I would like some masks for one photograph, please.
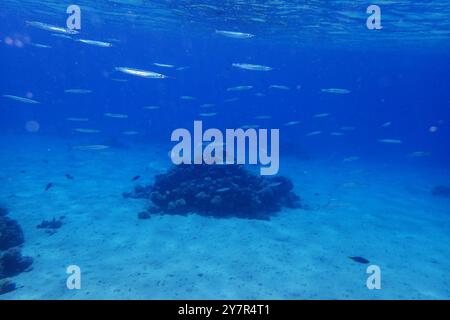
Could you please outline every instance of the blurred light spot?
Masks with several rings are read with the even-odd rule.
[[[17,38],[14,42],[15,46],[19,48],[22,48],[24,45],[22,41],[18,39]]]
[[[28,132],[34,133],[40,130],[40,125],[37,121],[31,120],[26,123],[25,127]]]
[[[33,93],[31,92],[27,92],[26,95],[26,97],[30,99],[33,98]]]
[[[429,132],[434,133],[438,131],[438,127],[434,126],[432,126],[429,128]]]
[[[4,41],[5,43],[5,44],[9,45],[13,45],[13,39],[9,37],[5,37]]]

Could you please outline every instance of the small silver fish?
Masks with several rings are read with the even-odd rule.
[[[68,121],[77,122],[86,122],[90,120],[87,118],[80,118],[70,117],[65,119]]]
[[[124,135],[130,136],[139,134],[139,132],[135,131],[125,131],[121,133]]]
[[[158,73],[155,72],[132,68],[126,67],[117,67],[114,69],[123,73],[140,77],[151,79],[163,79],[168,78],[168,76]]]
[[[86,89],[68,89],[63,91],[66,93],[77,94],[87,94],[92,92],[92,90]]]
[[[334,88],[331,88],[327,89],[321,89],[321,91],[325,93],[338,94],[347,94],[351,93],[351,91],[347,89]]]
[[[30,45],[31,45],[38,48],[52,48],[51,46],[38,43],[30,43]]]
[[[379,139],[378,141],[382,143],[395,144],[402,144],[403,142],[402,140],[396,139]]]
[[[319,135],[323,132],[321,131],[314,131],[309,133],[305,136],[312,136]]]
[[[321,114],[316,114],[312,117],[317,118],[324,118],[330,116],[330,114],[328,113],[319,113]]]
[[[192,96],[181,96],[180,99],[185,100],[196,100],[196,98]]]
[[[7,94],[5,95],[1,95],[6,98],[7,98],[20,102],[30,104],[38,104],[41,103],[35,100],[18,96],[13,95],[9,95]]]
[[[271,183],[267,186],[270,187],[272,187],[270,188],[280,186],[282,183],[283,182],[273,182],[275,183]]]
[[[48,31],[56,32],[64,34],[69,34],[71,35],[79,33],[77,32],[79,31],[64,28],[55,26],[40,22],[34,21],[26,21],[26,24],[29,26],[37,28]]]
[[[75,129],[73,130],[80,133],[100,133],[100,130],[94,129],[79,128],[77,128]]]
[[[82,145],[78,146],[74,146],[73,149],[78,150],[104,150],[110,148],[110,146],[104,145]]]
[[[55,33],[51,34],[51,36],[65,39],[72,39],[72,37],[68,35],[64,34]]]
[[[232,66],[238,68],[245,70],[256,71],[269,71],[273,70],[273,68],[268,66],[254,64],[242,63],[232,63]]]
[[[247,39],[254,38],[255,36],[255,35],[248,33],[236,32],[232,31],[220,30],[216,30],[216,34],[217,34],[228,37],[238,39]]]
[[[287,86],[283,85],[270,85],[269,88],[274,89],[285,90],[289,90],[291,89]]]
[[[300,121],[292,121],[285,123],[284,126],[291,126],[300,124]]]
[[[227,88],[227,91],[244,91],[249,90],[253,88],[253,86],[249,85],[241,85],[243,86],[239,86]]]
[[[152,64],[159,67],[170,68],[174,68],[175,66],[170,64],[154,63]]]
[[[78,39],[75,41],[90,45],[101,47],[111,47],[113,46],[112,43],[107,42],[99,41],[84,39]]]
[[[150,110],[155,110],[161,108],[158,106],[145,106],[141,109]]]
[[[104,116],[107,117],[119,119],[124,119],[128,118],[128,115],[124,114],[110,113],[104,113]]]

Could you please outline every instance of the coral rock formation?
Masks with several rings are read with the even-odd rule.
[[[9,248],[21,245],[24,241],[23,233],[20,227],[16,221],[9,218],[5,216],[0,216],[0,250],[6,250]]]
[[[125,197],[144,198],[150,198],[155,206],[149,208],[150,213],[180,214],[195,213],[217,217],[235,217],[255,219],[268,219],[270,215],[278,211],[283,207],[297,208],[301,206],[299,197],[293,193],[293,183],[286,177],[268,177],[256,175],[246,170],[243,166],[235,165],[204,165],[181,165],[172,167],[167,173],[156,176],[154,184],[146,187],[138,186],[133,193],[124,194]]]
[[[8,210],[0,207],[0,294],[2,294],[15,290],[15,284],[8,279],[6,279],[27,270],[33,262],[32,257],[23,257],[19,246],[23,244],[24,238],[22,230],[18,223],[6,216]]]

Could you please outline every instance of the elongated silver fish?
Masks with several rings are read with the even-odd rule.
[[[30,43],[30,45],[38,48],[52,48],[51,46],[43,44],[37,43]]]
[[[26,21],[26,24],[29,26],[41,29],[43,30],[55,32],[65,34],[78,34],[78,31],[64,28],[62,27],[55,26],[40,22],[36,21]]]
[[[3,97],[11,99],[19,102],[31,104],[38,104],[41,103],[35,100],[18,96],[12,95],[5,94],[7,95],[3,95]]]
[[[331,88],[327,89],[321,89],[321,91],[325,93],[338,94],[347,94],[351,93],[351,91],[347,89],[334,88]]]
[[[402,144],[403,142],[402,140],[396,139],[379,139],[378,141],[382,143],[395,144]]]
[[[73,130],[80,133],[100,133],[100,130],[94,129],[79,128],[77,128],[75,129]]]
[[[74,146],[73,149],[78,150],[104,150],[110,148],[109,146],[105,145],[82,145],[78,146]]]
[[[180,99],[185,100],[196,100],[196,98],[192,96],[181,96]]]
[[[168,78],[168,76],[158,73],[150,71],[126,67],[117,67],[114,69],[123,73],[140,77],[151,79],[163,79]]]
[[[155,110],[160,108],[160,106],[144,106],[143,109],[150,110]]]
[[[253,88],[253,86],[249,85],[241,85],[243,86],[239,86],[227,88],[227,91],[242,91],[249,90]]]
[[[159,67],[168,68],[173,68],[176,66],[169,64],[158,63],[154,63],[152,64]]]
[[[311,132],[305,135],[308,136],[313,136],[318,135],[322,133],[322,131],[315,131]]]
[[[289,90],[291,89],[287,86],[283,85],[270,85],[269,88],[274,89],[285,90]]]
[[[101,47],[111,47],[113,46],[112,43],[107,42],[99,41],[84,39],[78,39],[75,41],[90,45]]]
[[[51,36],[59,38],[68,39],[72,39],[72,37],[68,35],[65,34],[53,33],[52,32]]]
[[[292,126],[300,124],[300,121],[292,121],[285,123],[284,126]]]
[[[330,116],[330,114],[328,113],[321,113],[313,115],[313,118],[324,118]]]
[[[216,34],[217,34],[228,37],[238,39],[245,39],[254,38],[255,36],[255,35],[248,33],[236,32],[232,31],[220,30],[216,30]]]
[[[129,116],[125,114],[109,113],[104,113],[104,116],[107,117],[119,119],[127,119],[128,117]]]
[[[92,90],[86,89],[68,89],[64,90],[65,93],[78,94],[87,94],[92,92]]]
[[[68,121],[77,122],[86,122],[90,120],[87,118],[80,118],[74,117],[70,117],[65,119]]]
[[[131,136],[139,134],[139,132],[137,131],[125,131],[121,133],[124,135]]]
[[[233,63],[232,66],[238,68],[246,70],[255,71],[269,71],[273,70],[273,68],[268,66],[254,64],[242,63]]]

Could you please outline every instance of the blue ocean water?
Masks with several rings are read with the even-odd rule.
[[[435,186],[449,186],[450,92],[450,10],[445,1],[402,1],[380,2],[382,30],[370,30],[366,27],[368,1],[138,1],[76,1],[81,10],[81,29],[75,34],[66,31],[67,4],[59,1],[4,1],[0,4],[0,137],[2,148],[2,163],[0,203],[10,208],[10,215],[21,224],[25,235],[24,253],[35,258],[33,270],[16,276],[22,287],[3,296],[8,298],[128,298],[368,298],[449,299],[450,292],[444,281],[450,266],[447,246],[450,235],[448,195],[431,195]],[[280,174],[293,180],[296,192],[312,209],[282,212],[268,222],[211,219],[202,217],[157,216],[135,230],[136,215],[147,203],[122,199],[122,193],[133,190],[132,176],[141,175],[147,184],[170,166],[171,132],[179,127],[193,130],[194,120],[202,120],[204,128],[280,128]],[[365,270],[350,270],[361,266],[347,256],[362,256],[380,265],[388,280],[382,290],[368,290],[365,285]],[[85,279],[90,291],[99,290],[96,296],[64,288],[65,265],[78,264],[90,270]],[[68,221],[51,237],[34,226],[43,220],[61,216]],[[166,79],[150,79],[119,72],[118,66],[166,74]],[[123,269],[135,267],[147,274],[128,283]],[[262,269],[253,268],[241,241],[246,241]],[[201,244],[218,242],[228,240],[222,257],[216,257],[216,248]],[[236,63],[271,67],[269,71],[257,71],[236,67]],[[149,240],[165,244],[148,258]],[[251,33],[252,37],[227,36],[219,32]],[[105,269],[118,280],[118,284],[102,275]],[[42,190],[53,182],[52,196]],[[64,174],[74,175],[74,185],[70,185]],[[118,290],[125,282],[131,293]],[[83,238],[96,242],[95,250],[87,243]],[[243,259],[243,266],[235,268],[233,263]],[[101,267],[95,264],[99,256],[104,260]],[[46,281],[49,289],[38,289]],[[339,274],[327,276],[331,269]]]

